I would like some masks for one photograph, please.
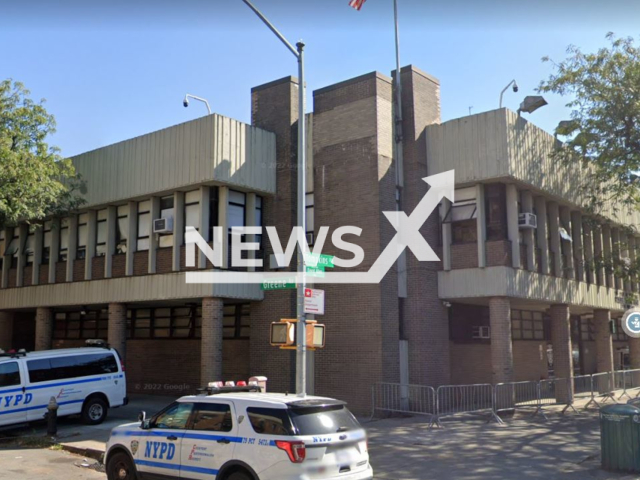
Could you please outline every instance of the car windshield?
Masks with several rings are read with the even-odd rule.
[[[299,435],[317,435],[343,432],[360,429],[362,428],[351,412],[343,405],[332,405],[326,406],[303,408],[296,408],[290,409],[290,415],[293,423]]]

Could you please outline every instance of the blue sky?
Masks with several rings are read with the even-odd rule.
[[[35,99],[47,98],[47,109],[57,117],[58,131],[51,141],[69,156],[205,115],[205,107],[194,102],[187,110],[181,104],[185,92],[208,98],[214,112],[250,122],[250,88],[287,75],[296,75],[295,59],[240,0],[131,1],[25,0],[4,5],[0,21],[0,44],[4,45],[0,68],[0,78],[10,77],[26,84]],[[413,64],[441,79],[443,121],[469,114],[497,108],[500,90],[515,77],[521,91],[505,93],[504,105],[515,110],[524,96],[533,93],[536,86],[551,73],[551,66],[540,61],[545,54],[561,61],[570,43],[589,51],[606,45],[605,33],[637,37],[640,33],[640,1],[612,0],[605,2],[568,0],[516,2],[511,0],[450,0],[442,3],[429,0],[399,0],[401,30],[401,64]],[[311,90],[375,70],[388,74],[395,67],[392,0],[367,0],[360,13],[348,7],[348,0],[253,0],[293,43],[302,38],[307,45],[308,112],[311,108]],[[547,96],[550,105],[532,114],[530,120],[548,130],[568,115],[562,98]]]

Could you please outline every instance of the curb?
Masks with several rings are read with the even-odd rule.
[[[78,447],[66,444],[60,444],[62,450],[96,460],[101,461],[104,455],[104,451],[92,448]]]

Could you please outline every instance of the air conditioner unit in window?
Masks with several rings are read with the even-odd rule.
[[[473,338],[476,339],[489,339],[491,338],[490,331],[490,327],[488,326],[474,326],[473,329]]]
[[[169,216],[164,218],[155,219],[153,222],[153,233],[173,233],[173,217]]]
[[[537,218],[535,214],[531,213],[520,213],[518,216],[518,222],[519,228],[524,229],[533,229],[537,228]]]
[[[308,245],[310,246],[314,244],[314,232],[307,232],[306,235],[306,240]]]

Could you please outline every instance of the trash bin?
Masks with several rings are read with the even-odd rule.
[[[601,467],[606,470],[640,473],[640,409],[632,405],[619,404],[606,406],[600,409],[601,455]]]

